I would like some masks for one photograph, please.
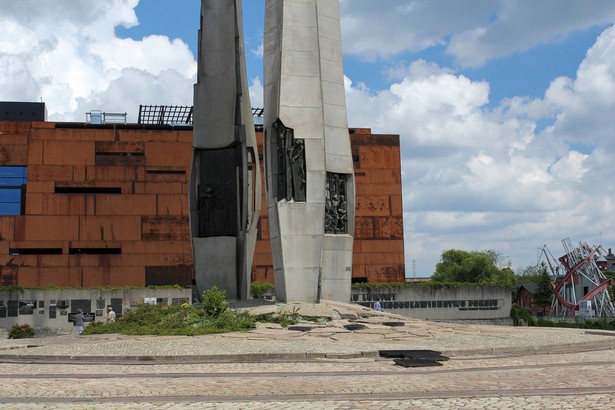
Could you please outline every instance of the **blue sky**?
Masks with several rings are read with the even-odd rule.
[[[453,249],[500,251],[516,270],[537,262],[538,249],[546,243],[557,256],[562,251],[560,240],[566,238],[606,247],[615,246],[615,189],[611,181],[615,126],[615,2],[608,0],[581,2],[574,0],[544,0],[537,2],[517,0],[340,0],[349,126],[371,128],[375,132],[401,135],[407,276],[430,276],[443,251]],[[139,104],[191,104],[196,68],[196,47],[200,5],[199,0],[105,0],[97,2],[82,0],[0,0],[0,100],[46,101],[50,121],[82,121],[91,109],[127,112],[134,122]],[[247,66],[253,106],[262,105],[262,59],[259,52],[262,43],[264,0],[246,0],[243,7]]]

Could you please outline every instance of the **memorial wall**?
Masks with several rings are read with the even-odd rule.
[[[511,288],[499,286],[470,286],[448,287],[411,286],[409,287],[387,287],[353,288],[350,302],[373,308],[375,301],[379,300],[384,311],[418,319],[429,320],[485,320],[509,318],[512,305]]]

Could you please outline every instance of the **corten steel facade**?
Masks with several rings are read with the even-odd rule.
[[[101,125],[43,122],[0,122],[0,167],[26,167],[27,178],[21,201],[22,215],[0,215],[0,286],[14,285],[28,287],[46,286],[73,287],[175,285],[190,286],[194,280],[188,211],[188,191],[192,146],[192,131],[189,127],[176,128],[161,126],[111,124]],[[399,137],[395,135],[375,135],[368,129],[350,129],[350,136],[355,167],[357,197],[355,241],[353,263],[353,280],[377,283],[404,281],[403,228]],[[266,210],[262,209],[251,280],[273,282]],[[259,151],[262,156],[262,134],[258,132]]]

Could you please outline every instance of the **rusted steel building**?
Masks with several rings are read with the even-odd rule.
[[[0,286],[16,285],[26,287],[48,286],[69,287],[177,285],[191,286],[194,278],[188,212],[188,187],[192,149],[192,127],[183,125],[106,123],[57,123],[44,121],[39,105],[31,115],[4,113],[0,118]],[[370,128],[349,129],[355,169],[357,197],[353,269],[353,281],[375,283],[404,281],[403,209],[402,202],[399,136],[372,134]],[[259,235],[252,271],[252,281],[273,282],[266,207],[262,207]],[[256,126],[261,157],[262,132]]]

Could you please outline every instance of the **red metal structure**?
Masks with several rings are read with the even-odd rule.
[[[552,288],[554,296],[551,309],[551,316],[562,316],[571,318],[576,316],[587,317],[610,317],[615,316],[615,308],[607,289],[613,282],[605,276],[595,261],[603,251],[601,247],[592,247],[582,242],[574,249],[569,239],[563,239],[562,243],[566,253],[557,260],[553,257],[545,245],[542,250],[552,274]]]

